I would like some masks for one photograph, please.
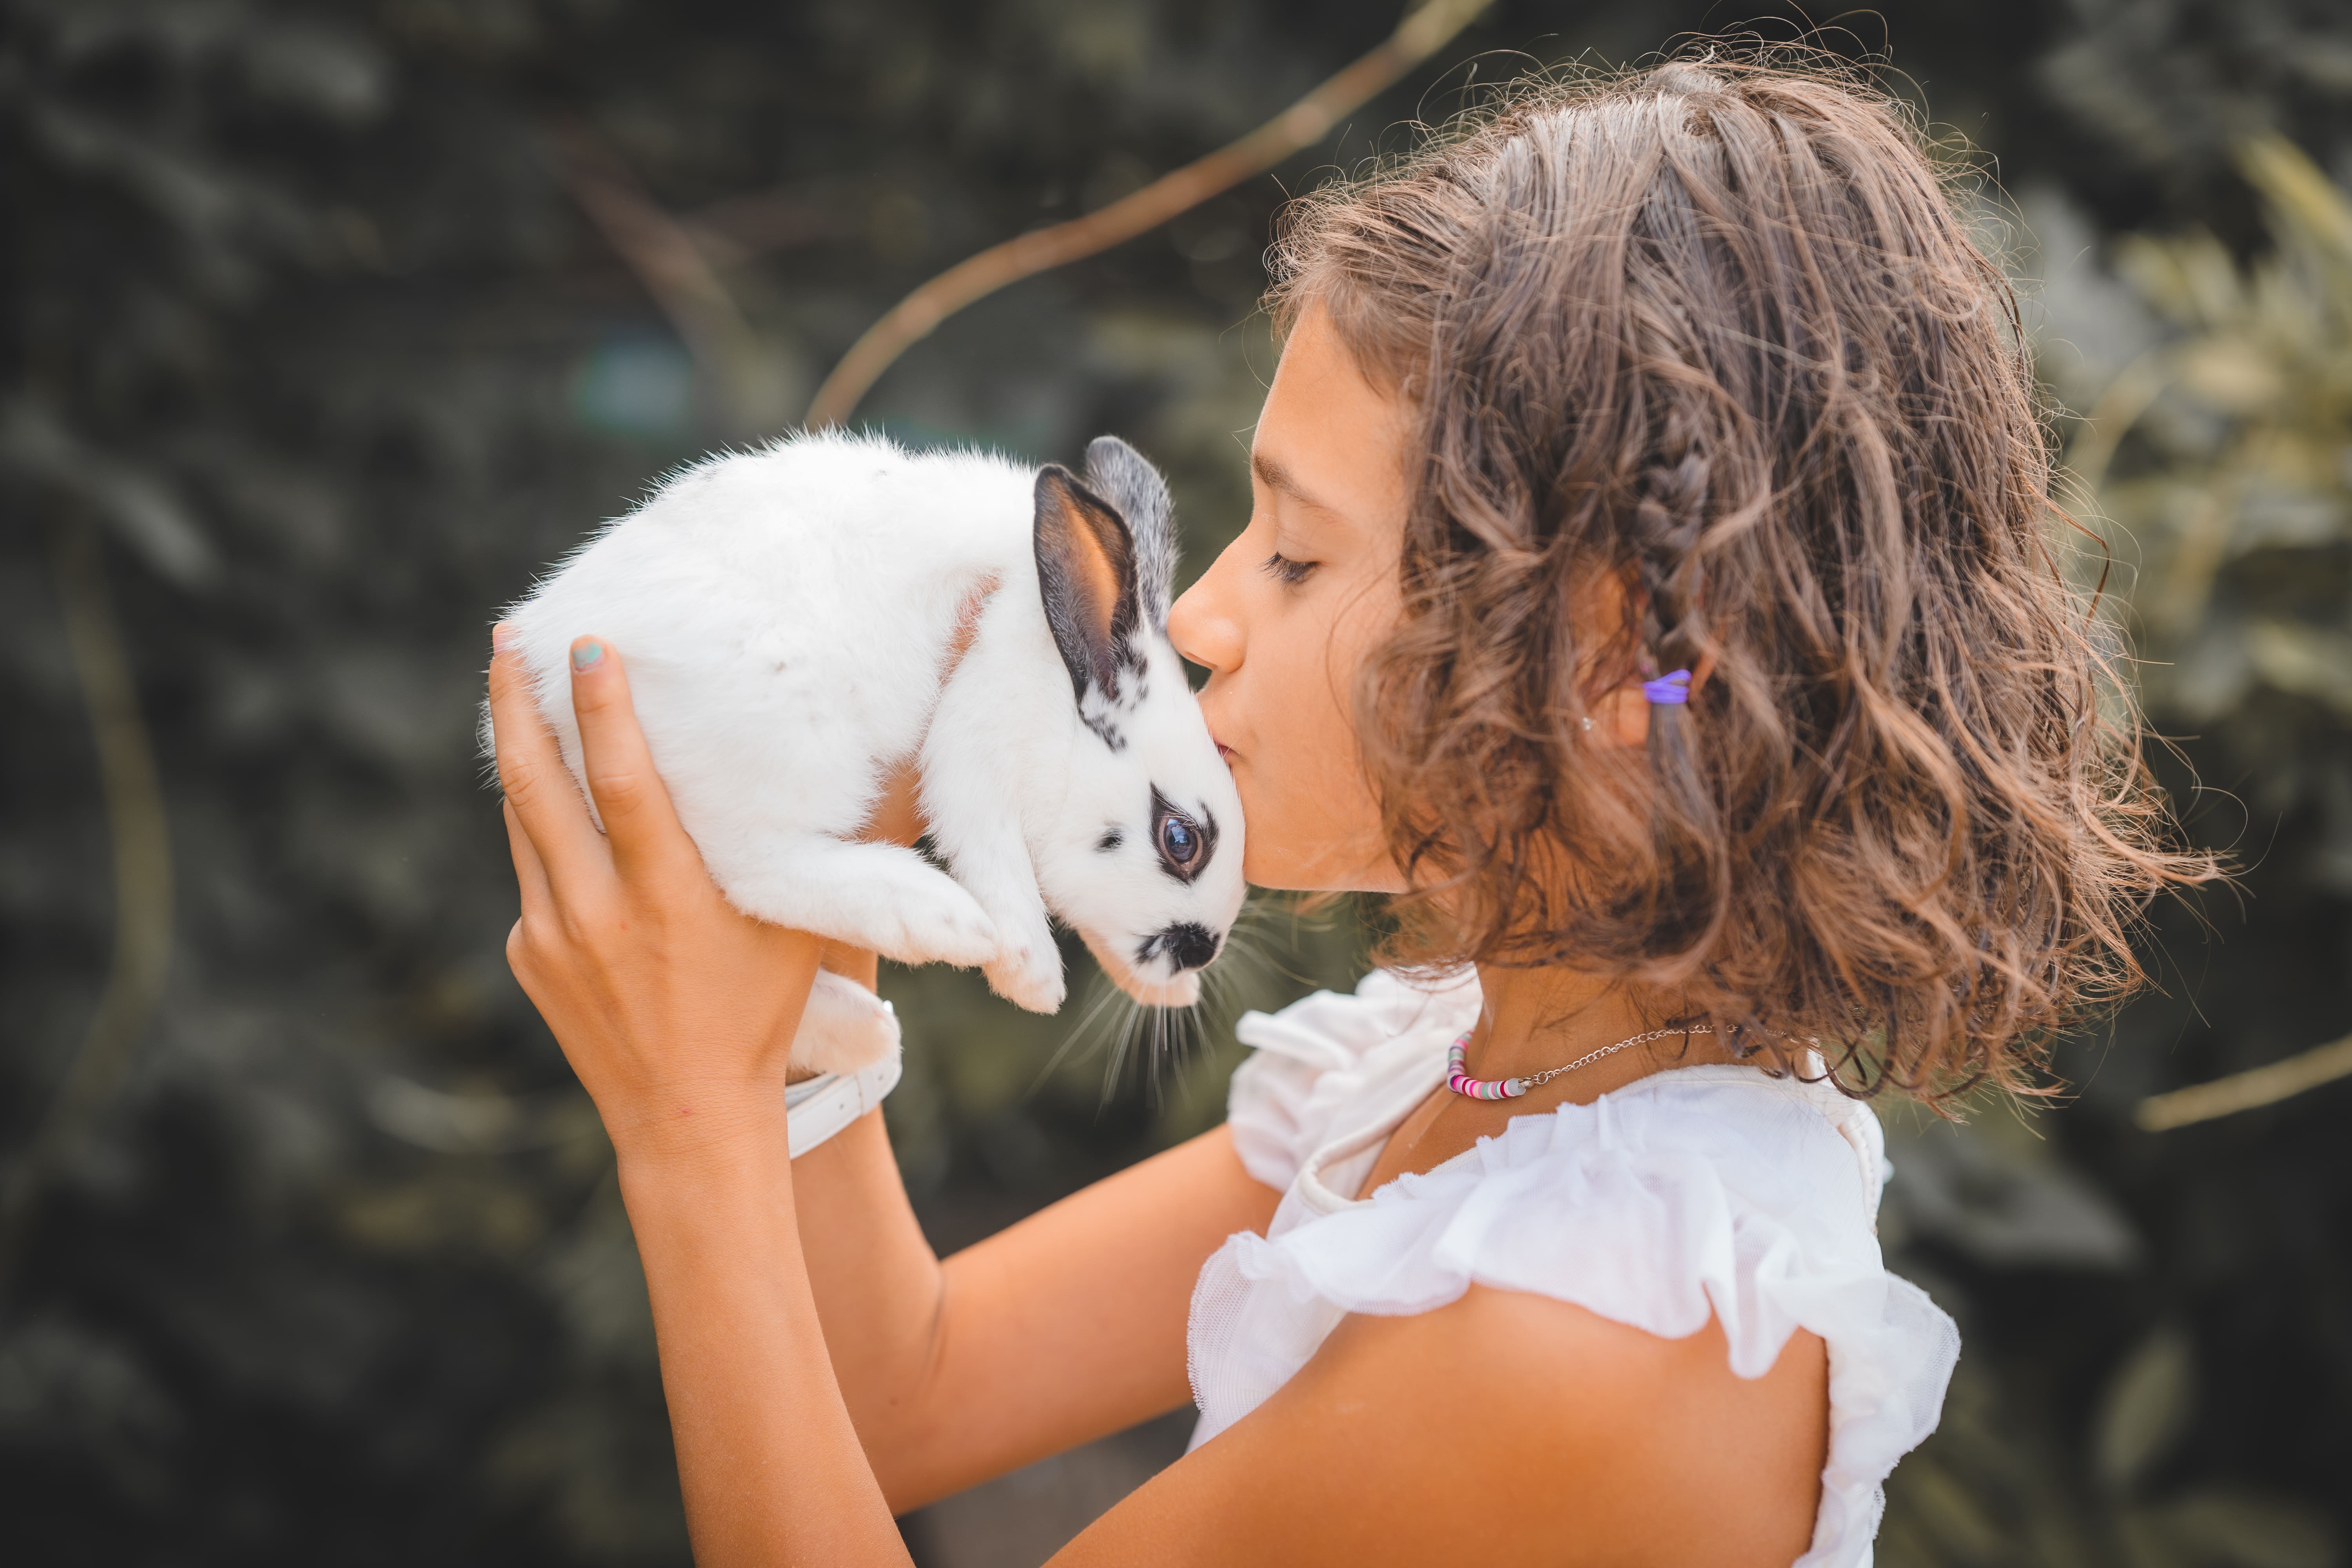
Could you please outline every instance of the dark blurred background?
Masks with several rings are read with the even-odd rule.
[[[1320,0],[0,0],[0,1556],[17,1563],[678,1563],[687,1555],[643,1289],[597,1121],[501,959],[515,897],[469,732],[494,609],[667,468],[791,425],[843,349],[907,289],[984,245],[1098,206],[1261,122],[1389,32],[1400,6]],[[1811,33],[1794,14],[1658,0],[1507,0],[1318,145],[1160,230],[982,301],[913,348],[859,409],[895,435],[1068,460],[1095,432],[1125,433],[1171,471],[1195,570],[1243,521],[1246,434],[1271,365],[1258,259],[1283,196],[1406,142],[1397,127],[1537,66],[1633,60],[1695,29],[1744,25],[1864,59],[1977,154],[1969,197],[2018,272],[2084,514],[2113,548],[2105,609],[2134,638],[2165,775],[2196,838],[2242,858],[2240,889],[2156,913],[2145,951],[2164,988],[2059,1052],[2073,1096],[2032,1116],[1988,1103],[1958,1125],[1890,1108],[1889,1251],[1961,1320],[1967,1347],[1939,1433],[1895,1475],[1880,1563],[2313,1568],[2341,1562],[2352,1521],[2352,1158],[2344,1082],[2159,1131],[2148,1097],[2293,1058],[2352,1030],[2352,8],[2286,0],[1891,1]],[[1218,1120],[1234,1012],[1354,978],[1360,947],[1344,914],[1303,921],[1270,906],[1187,1039],[1155,1041],[1115,1007],[1033,1019],[950,971],[887,975],[908,1026],[908,1078],[887,1110],[909,1189],[943,1250]],[[1181,1448],[1181,1415],[1037,1467],[908,1520],[918,1559],[942,1568],[1033,1563]]]

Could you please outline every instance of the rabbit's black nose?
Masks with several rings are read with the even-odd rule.
[[[1179,972],[1203,968],[1216,955],[1220,939],[1198,923],[1183,922],[1164,928],[1145,944],[1145,959],[1163,953],[1171,959]]]

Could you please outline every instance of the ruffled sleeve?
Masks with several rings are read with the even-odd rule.
[[[1248,1011],[1236,1024],[1236,1037],[1255,1049],[1231,1078],[1227,1123],[1244,1166],[1256,1180],[1277,1190],[1287,1190],[1306,1158],[1329,1138],[1333,1119],[1361,1103],[1368,1081],[1391,1068],[1398,1058],[1426,1055],[1433,1040],[1449,1039],[1475,1018],[1478,1002],[1475,972],[1466,970],[1435,984],[1416,986],[1383,970],[1367,974],[1351,994],[1319,991],[1275,1014]]]
[[[1474,1283],[1549,1296],[1664,1338],[1683,1338],[1717,1320],[1738,1375],[1760,1377],[1799,1328],[1822,1336],[1830,1352],[1831,1440],[1814,1540],[1801,1568],[1857,1568],[1866,1563],[1883,1503],[1880,1487],[1897,1459],[1933,1429],[1958,1352],[1957,1328],[1920,1290],[1886,1272],[1871,1226],[1884,1167],[1874,1116],[1822,1086],[1770,1079],[1750,1068],[1696,1068],[1657,1075],[1594,1101],[1511,1121],[1505,1133],[1425,1173],[1400,1177],[1363,1202],[1266,1237],[1238,1234],[1205,1267],[1194,1296],[1190,1353],[1203,1442],[1247,1413],[1302,1367],[1345,1313],[1415,1314],[1455,1300]]]

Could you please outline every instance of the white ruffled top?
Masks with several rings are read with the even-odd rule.
[[[1659,1072],[1593,1101],[1511,1119],[1504,1131],[1424,1173],[1402,1175],[1363,1200],[1354,1196],[1391,1131],[1444,1079],[1446,1047],[1477,1016],[1475,973],[1427,991],[1376,971],[1349,995],[1318,992],[1276,1015],[1246,1014],[1236,1033],[1256,1050],[1233,1078],[1228,1124],[1249,1173],[1285,1194],[1265,1236],[1237,1233],[1205,1264],[1192,1301],[1188,1349],[1201,1445],[1250,1412],[1303,1366],[1346,1313],[1418,1314],[1459,1299],[1472,1283],[1549,1296],[1661,1337],[1683,1338],[1719,1320],[1737,1375],[1760,1377],[1801,1327],[1827,1342],[1831,1438],[1812,1542],[1798,1568],[1867,1566],[1883,1504],[1882,1484],[1900,1457],[1933,1431],[1959,1346],[1955,1324],[1916,1288],[1885,1271],[1874,1227],[1885,1164],[1881,1130],[1870,1108],[1833,1090],[1738,1066],[1700,1066]]]

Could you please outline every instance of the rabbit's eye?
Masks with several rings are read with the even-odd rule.
[[[1172,805],[1156,788],[1152,795],[1153,820],[1152,839],[1165,871],[1188,884],[1203,870],[1214,850],[1218,832],[1213,816],[1202,822]]]

